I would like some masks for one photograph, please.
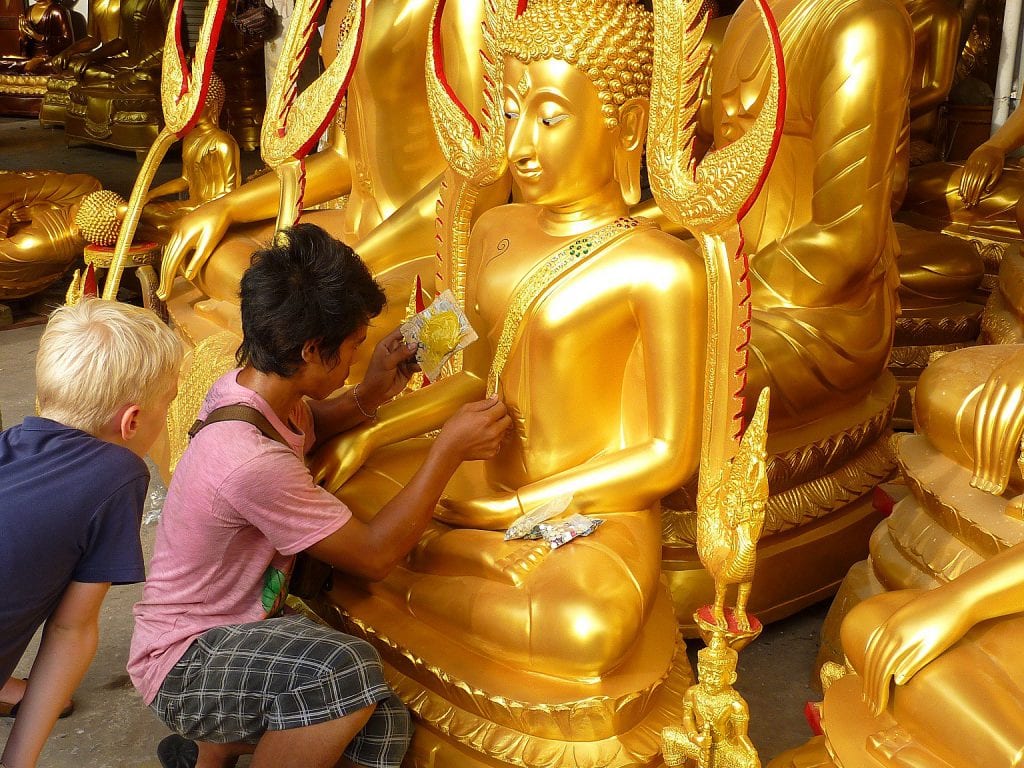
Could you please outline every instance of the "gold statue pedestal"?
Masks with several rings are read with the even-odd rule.
[[[48,75],[18,74],[5,74],[0,71],[0,115],[36,118],[39,114],[42,102],[47,90]]]
[[[136,242],[128,250],[126,268],[133,272],[139,284],[144,307],[153,311],[166,321],[168,317],[165,305],[156,295],[158,283],[156,268],[160,265],[161,245],[149,242]],[[96,271],[109,269],[112,263],[115,247],[89,244],[85,246],[83,255],[86,266],[92,266]]]
[[[379,650],[389,683],[417,718],[417,727],[406,763],[412,766],[447,768],[500,768],[507,765],[594,768],[661,765],[659,735],[662,728],[680,719],[683,693],[693,681],[685,649],[681,642],[667,591],[661,589],[635,645],[625,659],[609,673],[594,679],[562,679],[506,664],[494,656],[465,646],[457,639],[414,617],[382,593],[365,591],[347,579],[336,579],[332,589],[311,608],[343,631],[367,639]]]
[[[768,474],[770,490],[764,532],[757,548],[757,567],[749,610],[767,623],[782,619],[834,593],[852,565],[866,556],[866,541],[883,516],[872,504],[871,490],[893,474],[896,466],[889,449],[890,421],[898,393],[896,381],[890,374],[877,380],[869,397],[859,404],[798,428],[769,433],[767,446],[769,455]],[[691,507],[680,512],[675,495],[666,498],[663,514],[663,569],[671,588],[678,618],[687,637],[698,635],[691,616],[702,605],[714,599],[714,585],[698,559],[695,547],[696,516]]]
[[[64,125],[69,145],[82,142],[142,153],[147,152],[161,129],[159,91],[113,94],[109,88],[93,88],[80,86],[71,88],[69,92],[69,104]]]

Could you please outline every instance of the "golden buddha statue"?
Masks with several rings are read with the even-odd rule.
[[[1024,556],[1024,512],[1021,505],[1020,448],[1024,422],[1020,402],[1024,392],[1024,347],[1004,345],[959,350],[937,359],[922,375],[916,411],[920,433],[902,438],[896,450],[911,494],[896,504],[892,516],[873,536],[871,560],[852,571],[843,593],[840,650],[853,672],[828,687],[823,707],[824,738],[780,758],[777,766],[818,765],[962,768],[981,765],[1024,766],[1024,725],[1021,720],[1020,658],[1016,645],[1021,624],[1022,560]],[[841,615],[828,616],[834,634]],[[875,594],[849,609],[856,599]]]
[[[460,471],[446,490],[431,528],[407,560],[382,583],[363,587],[338,579],[327,598],[351,630],[375,639],[393,673],[392,683],[422,721],[412,751],[414,763],[471,766],[514,764],[593,766],[647,765],[658,759],[657,733],[675,718],[689,674],[667,591],[660,577],[661,527],[658,499],[695,473],[700,445],[707,302],[703,260],[688,245],[627,214],[638,197],[652,63],[652,15],[630,0],[534,0],[502,33],[503,75],[497,102],[504,111],[505,153],[522,202],[490,209],[473,226],[466,263],[465,312],[481,338],[465,350],[462,370],[383,407],[374,423],[322,448],[313,459],[313,474],[362,516],[371,516],[415,468],[431,437],[421,437],[461,404],[492,391],[503,399],[516,425],[496,457]],[[502,530],[523,513],[557,501],[604,520],[594,533],[553,551],[545,542],[504,540]]]
[[[906,0],[905,5],[914,26],[914,55],[909,106],[911,123],[910,128],[910,141],[932,142],[938,122],[938,108],[946,99],[952,86],[960,47],[961,16],[958,2],[954,0]]]
[[[85,242],[73,224],[75,207],[82,197],[100,189],[100,181],[83,174],[65,174],[54,172],[22,172],[0,171],[0,300],[22,298],[41,291],[64,274],[75,259],[81,255]]]
[[[19,38],[19,56],[0,56],[0,74],[24,73],[29,74],[35,73],[44,74],[49,71],[51,58],[74,42],[74,34],[70,12],[57,0],[36,0],[18,20]]]
[[[127,41],[120,36],[120,0],[90,0],[88,10],[87,34],[51,58],[51,68],[54,74],[47,82],[47,91],[40,110],[40,123],[45,126],[63,126],[66,118],[66,111],[70,104],[69,90],[75,85],[82,70],[92,61],[120,55],[127,50]]]
[[[760,549],[758,586],[749,609],[768,622],[816,601],[834,590],[851,564],[863,556],[867,538],[878,519],[867,495],[893,468],[886,443],[896,387],[886,368],[895,328],[898,245],[890,213],[899,151],[905,132],[911,69],[912,27],[903,4],[887,0],[772,0],[786,63],[786,117],[778,151],[763,187],[741,224],[745,250],[749,251],[752,315],[746,409],[749,418],[757,391],[771,387],[768,447],[770,495]],[[726,147],[747,131],[768,94],[771,46],[758,21],[756,6],[748,0],[735,13],[711,61],[711,125],[716,149]],[[700,595],[687,607],[677,598],[677,613],[688,632],[692,607],[711,598],[711,584],[697,563],[695,500],[690,492],[666,498],[664,567],[674,595]]]
[[[238,186],[241,173],[240,149],[233,136],[219,127],[219,118],[226,99],[226,91],[223,80],[214,73],[210,79],[207,97],[197,122],[182,139],[182,172],[179,177],[155,187],[148,193],[140,221],[139,236],[164,243],[181,213],[193,210],[202,204],[227,194]],[[183,199],[165,200],[159,199],[183,193],[187,196]]]
[[[371,0],[367,4],[362,44],[347,93],[343,125],[335,126],[328,147],[307,158],[304,200],[307,208],[343,197],[341,210],[307,211],[302,220],[315,222],[346,242],[359,244],[359,251],[388,289],[391,307],[404,308],[417,268],[425,280],[432,280],[434,269],[434,221],[440,178],[446,166],[430,122],[423,71],[432,5],[431,0]],[[271,237],[279,202],[279,183],[273,174],[256,179],[182,217],[167,247],[161,271],[162,287],[172,318],[195,341],[230,325],[237,312],[238,282],[254,250]],[[473,90],[480,77],[479,47],[482,4],[470,0],[449,3],[442,19],[443,54],[452,87],[474,108]],[[341,27],[347,23],[348,2],[334,2],[327,17],[321,56],[328,65],[337,53]],[[495,190],[491,203],[507,199],[507,190]],[[180,266],[190,283],[182,280],[171,290]]]

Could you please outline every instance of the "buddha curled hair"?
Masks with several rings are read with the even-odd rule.
[[[591,80],[598,92],[606,125],[611,129],[617,125],[619,108],[628,98],[649,97],[653,64],[653,15],[633,0],[529,0],[525,11],[517,18],[508,22],[501,46],[503,55],[511,56],[525,64],[544,59],[563,60],[577,67]]]

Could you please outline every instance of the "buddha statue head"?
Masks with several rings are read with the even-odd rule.
[[[210,77],[209,85],[205,103],[202,112],[202,119],[217,124],[225,103],[226,97],[226,90],[224,82],[220,76],[213,72]]]
[[[506,28],[500,45],[505,61],[502,97],[506,119],[506,142],[509,165],[525,202],[550,207],[571,206],[600,194],[613,183],[627,204],[635,204],[640,198],[640,165],[646,134],[653,59],[653,15],[631,0],[533,0]]]

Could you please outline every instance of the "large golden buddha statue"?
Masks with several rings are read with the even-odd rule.
[[[965,768],[982,765],[1024,766],[1024,725],[1021,720],[1021,666],[1017,643],[1022,611],[1024,534],[1019,463],[1024,417],[1020,404],[1024,391],[1024,346],[971,347],[938,358],[922,375],[917,405],[918,434],[901,438],[896,451],[911,494],[897,504],[891,517],[873,536],[871,560],[852,571],[845,588],[839,649],[854,672],[829,686],[823,708],[825,738],[781,758],[778,766],[817,765]],[[851,601],[875,594],[850,610]],[[829,616],[834,634],[840,615]]]
[[[416,269],[431,280],[434,270],[434,209],[445,164],[431,126],[423,72],[432,6],[431,0],[370,0],[367,5],[362,44],[348,90],[343,122],[334,128],[328,146],[307,159],[304,200],[308,207],[342,198],[341,210],[307,211],[302,220],[314,222],[346,241],[355,244],[388,290],[392,307],[404,308]],[[229,327],[237,311],[238,282],[254,250],[271,237],[279,203],[279,183],[272,174],[254,180],[182,217],[165,251],[161,273],[162,289],[175,322],[196,341],[221,327]],[[480,106],[471,97],[480,78],[479,56],[482,3],[462,0],[450,3],[441,21],[444,57],[452,88],[464,97],[471,108]],[[327,64],[335,59],[342,27],[347,25],[348,2],[334,2],[326,20],[322,57]],[[507,189],[494,191],[495,200],[507,200]],[[180,267],[186,277],[171,287]]]
[[[638,196],[652,63],[652,15],[630,0],[534,0],[503,34],[504,72],[500,95],[507,159],[522,202],[490,209],[473,226],[466,265],[465,309],[481,339],[465,350],[463,370],[383,407],[369,427],[319,451],[313,471],[360,515],[372,515],[414,469],[431,438],[412,438],[432,429],[462,403],[495,391],[506,404],[516,426],[495,458],[454,477],[437,512],[436,521],[406,562],[382,583],[359,588],[339,579],[328,597],[352,630],[376,639],[399,692],[421,720],[413,750],[415,764],[617,766],[650,764],[658,758],[657,732],[677,716],[688,673],[667,590],[660,577],[661,528],[658,499],[695,473],[700,446],[707,298],[702,258],[686,244],[627,214]],[[554,551],[543,541],[504,540],[502,532],[520,514],[557,501],[605,521],[591,534]]]
[[[786,118],[778,152],[760,193],[741,224],[750,263],[752,317],[746,412],[753,411],[753,393],[771,387],[769,484],[771,488],[752,611],[768,622],[799,609],[834,590],[851,563],[863,556],[867,537],[878,518],[865,495],[893,469],[885,443],[896,386],[886,367],[894,333],[898,277],[891,207],[899,144],[905,130],[911,69],[912,27],[902,3],[885,0],[774,0],[769,3],[779,23],[787,76]],[[762,108],[769,86],[770,45],[758,22],[755,4],[746,1],[736,12],[713,58],[711,76],[711,120],[716,148],[726,147],[745,133]],[[694,499],[676,495],[667,500],[665,567],[674,594],[710,594],[708,581],[696,563]],[[690,620],[681,605],[680,621]]]

